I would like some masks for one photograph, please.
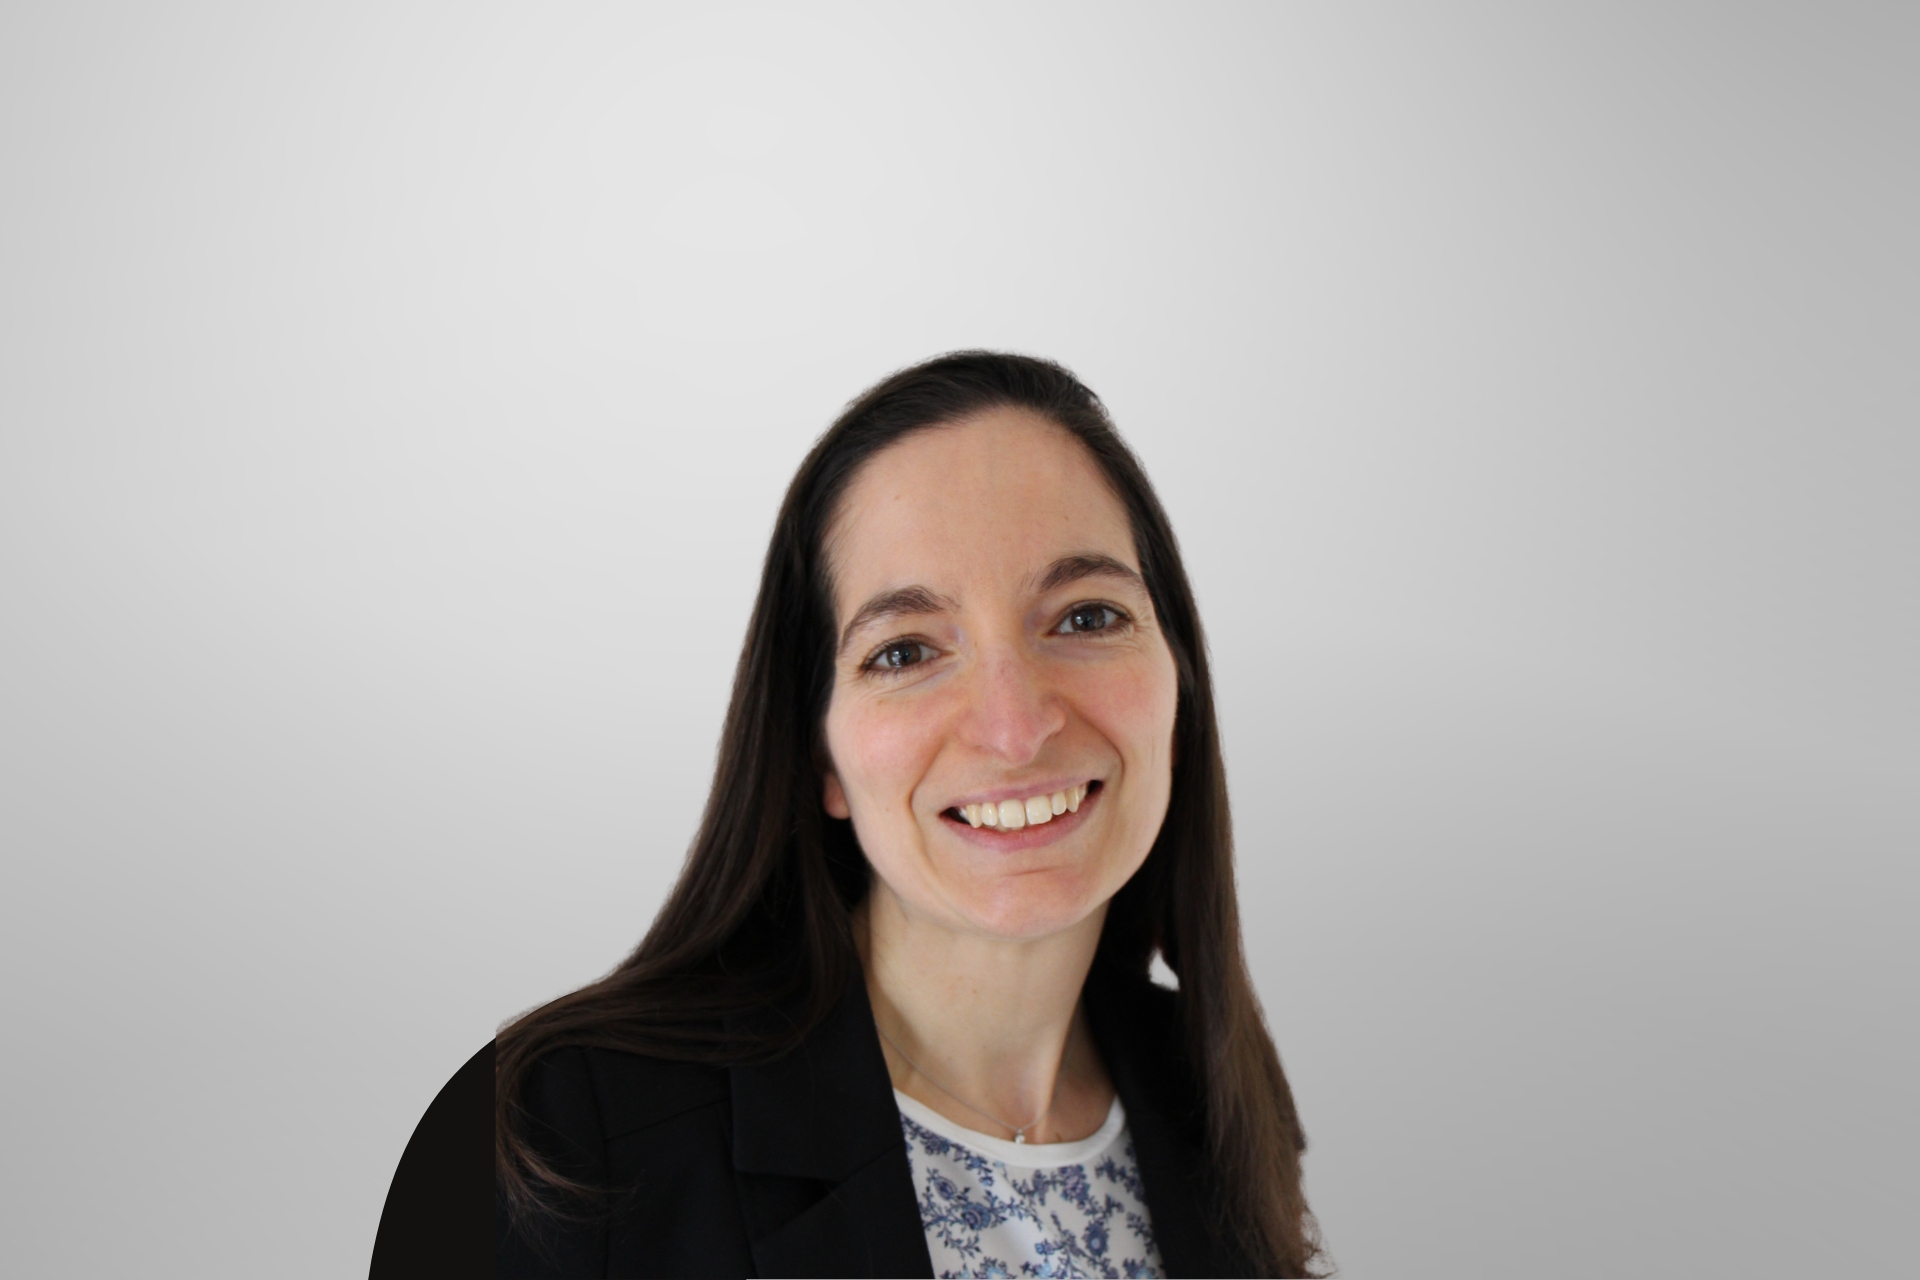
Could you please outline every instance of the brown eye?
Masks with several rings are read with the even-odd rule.
[[[889,644],[877,652],[868,663],[870,667],[888,671],[895,671],[924,661],[926,646],[916,641],[898,641]]]
[[[1121,619],[1118,611],[1109,606],[1097,604],[1082,604],[1072,608],[1056,629],[1056,634],[1082,634],[1107,630]]]

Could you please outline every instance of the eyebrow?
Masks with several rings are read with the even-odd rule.
[[[1144,581],[1138,572],[1116,558],[1100,553],[1080,553],[1063,557],[1055,561],[1039,578],[1038,591],[1044,593],[1065,585],[1091,577],[1102,576],[1117,577],[1140,589],[1145,590]]]
[[[844,651],[857,632],[883,619],[955,611],[958,607],[954,601],[922,586],[914,585],[879,593],[867,600],[854,614],[842,632],[839,651]],[[1056,559],[1038,578],[1037,591],[1044,593],[1087,578],[1099,576],[1117,577],[1144,591],[1145,585],[1139,573],[1121,561],[1101,553],[1080,553]]]
[[[954,610],[958,606],[951,600],[918,585],[883,592],[872,597],[860,606],[843,631],[839,648],[843,651],[858,631],[880,620],[893,617],[928,614]]]

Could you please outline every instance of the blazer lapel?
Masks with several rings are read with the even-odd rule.
[[[932,1267],[914,1195],[898,1113],[861,976],[856,972],[835,1010],[795,1050],[772,1062],[730,1068],[733,1118],[733,1163],[752,1237],[751,1248],[760,1274],[788,1276],[931,1276]],[[772,1009],[764,1017],[778,1020],[782,1013]]]

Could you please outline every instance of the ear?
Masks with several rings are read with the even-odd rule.
[[[823,800],[826,811],[832,817],[838,819],[850,819],[850,810],[844,790],[836,772],[829,770],[824,773],[823,783],[824,789]]]

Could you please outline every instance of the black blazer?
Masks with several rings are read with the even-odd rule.
[[[376,1241],[373,1274],[488,1274],[516,1277],[683,1276],[928,1276],[932,1273],[896,1108],[863,982],[856,976],[833,1013],[791,1053],[769,1064],[720,1068],[671,1062],[611,1050],[567,1048],[546,1056],[530,1072],[525,1095],[537,1145],[568,1174],[613,1191],[598,1205],[599,1216],[531,1234],[514,1230],[491,1200],[492,1045],[475,1055],[429,1108],[397,1169]],[[1085,992],[1090,1025],[1127,1114],[1162,1262],[1174,1276],[1249,1275],[1249,1265],[1220,1230],[1197,1123],[1195,1091],[1181,1063],[1173,993],[1097,965]]]

